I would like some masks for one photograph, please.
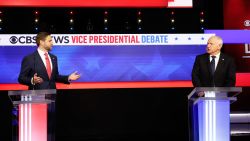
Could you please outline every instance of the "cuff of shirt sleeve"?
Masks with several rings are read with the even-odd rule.
[[[35,85],[33,76],[31,79],[31,84],[34,85]]]

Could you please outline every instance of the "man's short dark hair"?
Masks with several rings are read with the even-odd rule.
[[[39,32],[36,37],[36,43],[38,47],[40,45],[40,41],[43,40],[45,40],[47,36],[52,35],[50,33],[46,32]]]

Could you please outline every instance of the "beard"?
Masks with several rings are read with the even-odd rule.
[[[48,52],[51,51],[52,47],[50,46],[46,46],[45,48]]]

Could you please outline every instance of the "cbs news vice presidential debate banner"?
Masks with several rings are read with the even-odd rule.
[[[51,53],[58,57],[59,74],[69,74],[77,70],[82,76],[77,82],[109,82],[132,81],[166,81],[187,80],[191,80],[191,72],[196,54],[197,55],[206,52],[205,50],[208,38],[214,34],[52,34],[53,44]],[[37,48],[35,41],[36,35],[34,34],[2,34],[0,37],[0,57],[1,67],[0,72],[1,76],[0,83],[18,83],[17,79],[20,71],[21,63],[23,57],[34,52]]]

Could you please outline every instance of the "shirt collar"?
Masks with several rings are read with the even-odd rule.
[[[212,56],[216,56],[215,60],[216,59],[218,59],[219,58],[221,53],[216,54],[218,55],[210,55],[210,58],[212,58]]]
[[[49,53],[42,50],[39,48],[37,50],[40,56],[44,56],[45,53]]]

